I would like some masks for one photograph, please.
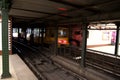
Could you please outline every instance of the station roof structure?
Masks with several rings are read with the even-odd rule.
[[[13,22],[18,23],[24,22],[29,23],[38,23],[56,21],[61,23],[74,22],[86,21],[91,22],[116,22],[120,21],[120,0],[9,0],[10,5],[9,12],[9,16],[12,17]],[[1,1],[2,3],[2,0]]]

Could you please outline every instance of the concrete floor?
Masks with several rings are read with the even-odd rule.
[[[106,46],[102,46],[90,48],[87,49],[90,49],[100,51],[105,52],[110,54],[114,54],[115,50],[114,52],[115,48],[115,46],[113,45],[110,45]],[[120,45],[118,51],[119,49],[118,54],[120,57]]]
[[[11,55],[9,56],[10,70],[10,74],[13,76],[11,78],[3,79],[1,79],[2,69],[2,55],[0,55],[0,80],[38,80],[34,74],[33,73],[22,60],[17,54],[13,54],[15,55]]]

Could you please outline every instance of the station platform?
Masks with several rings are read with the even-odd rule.
[[[9,55],[9,60],[10,70],[10,74],[13,76],[11,78],[3,79],[1,79],[2,71],[2,55],[0,55],[0,80],[39,80],[37,78],[29,68],[22,60],[17,54],[12,54],[14,55]]]

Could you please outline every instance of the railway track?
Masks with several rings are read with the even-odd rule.
[[[55,65],[53,61],[49,58],[51,53],[51,50],[47,48],[33,47],[34,46],[28,47],[29,46],[23,45],[26,46],[26,47],[27,48],[22,47],[19,49],[19,53],[20,53],[20,49],[22,49],[22,50],[21,51],[23,55],[24,53],[23,57],[24,55],[25,63],[26,61],[29,66],[30,64],[30,68],[33,69],[33,70],[39,79],[42,77],[42,79],[40,80],[55,80],[56,78],[60,78],[56,80],[88,80],[87,79],[77,75],[72,72],[69,71],[64,69],[64,68],[57,65],[57,66]],[[106,57],[108,56],[103,56],[98,54],[90,53],[90,51],[88,55],[87,53],[86,60],[86,66],[94,69],[101,72],[101,70],[104,74],[104,72],[116,78],[117,77],[119,78],[120,77],[119,72],[120,67],[119,64],[119,60],[112,58]],[[69,49],[63,50],[64,51],[64,55],[65,57],[65,53],[69,52]],[[79,51],[74,51],[74,53],[77,53],[81,51]],[[79,60],[75,61],[76,62],[80,62],[80,58]],[[23,49],[21,48],[25,48]],[[69,56],[68,54],[67,56]],[[70,76],[70,79],[69,78]]]
[[[96,67],[96,69],[107,73],[114,77],[116,77],[120,78],[120,62],[119,64],[120,59],[119,59],[116,57],[109,56],[104,54],[97,54],[92,52],[88,52],[87,56],[86,57],[86,61],[87,65],[94,68],[95,69]]]
[[[115,56],[109,55],[106,53],[99,52],[90,50],[87,50],[86,59],[85,58],[86,62],[86,67],[92,68],[93,69],[97,71],[105,73],[116,78],[120,78],[120,62],[119,64],[120,58]],[[72,47],[72,51],[71,48],[67,47],[68,48],[65,47],[60,48],[63,50],[59,51],[63,54],[60,54],[60,55],[65,57],[69,59],[74,61],[75,62],[80,63],[81,58],[80,57],[81,55],[80,54],[81,50],[76,48]],[[79,58],[78,60],[77,58],[78,56]],[[73,55],[70,54],[71,52],[72,54]],[[75,56],[76,58],[73,57]]]
[[[87,79],[72,72],[66,69],[61,66],[55,65],[53,61],[44,55],[43,53],[45,53],[45,51],[43,51],[31,46],[31,47],[27,45],[22,45],[24,44],[14,42],[13,45],[14,45],[18,48],[16,49],[19,49],[19,54],[21,57],[30,68],[35,74],[37,76],[38,80],[87,80]],[[47,54],[49,54],[48,52]]]

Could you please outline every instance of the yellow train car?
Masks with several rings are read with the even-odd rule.
[[[68,28],[59,27],[58,30],[58,46],[65,45],[63,46],[68,46],[69,45],[69,41],[68,38],[69,32]],[[50,44],[54,44],[55,42],[55,36],[56,32],[54,27],[50,27],[46,28],[46,33],[44,39],[44,43],[50,45]]]
[[[58,30],[58,46],[64,45],[65,46],[69,46],[69,29],[67,28],[59,27]]]

